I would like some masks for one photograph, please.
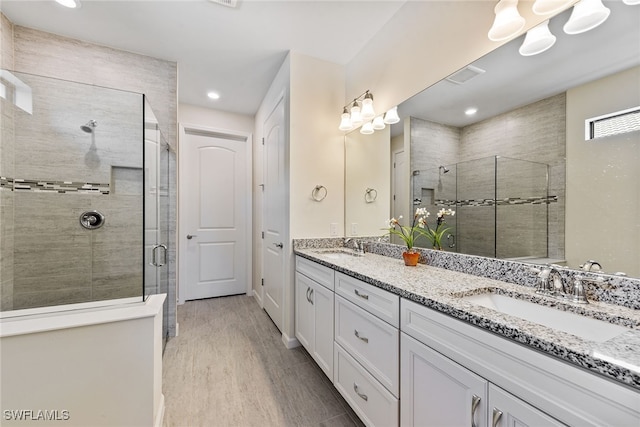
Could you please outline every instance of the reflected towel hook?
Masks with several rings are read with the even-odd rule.
[[[366,188],[364,196],[366,204],[367,203],[373,203],[377,198],[377,190],[376,190],[372,188]]]
[[[311,194],[313,200],[320,202],[321,201],[327,196],[328,193],[327,188],[321,185],[316,185]]]

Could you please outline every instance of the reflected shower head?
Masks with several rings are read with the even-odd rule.
[[[97,121],[95,120],[91,120],[84,125],[80,126],[80,127],[84,132],[89,133],[93,133],[94,130],[97,125]]]
[[[442,166],[439,166],[439,170],[440,170],[445,174],[449,172],[450,170],[444,166],[440,165]]]

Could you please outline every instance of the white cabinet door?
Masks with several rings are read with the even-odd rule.
[[[295,280],[295,336],[311,355],[313,351],[314,333],[314,318],[313,307],[310,302],[310,297],[313,281],[296,271]]]
[[[508,427],[563,426],[563,424],[532,406],[494,385],[490,383],[489,388],[489,406],[490,410],[488,424],[493,427]]]
[[[487,411],[488,382],[484,379],[403,333],[401,337],[401,426],[476,427],[486,427]]]
[[[296,337],[328,377],[333,381],[333,348],[334,338],[333,334],[334,324],[334,293],[330,290],[310,279],[300,272],[296,272],[295,279],[295,333]]]
[[[333,381],[333,365],[334,351],[333,347],[334,341],[334,294],[331,290],[312,282],[311,302],[313,307],[314,323],[314,342],[313,349],[311,353],[314,359],[329,378]]]

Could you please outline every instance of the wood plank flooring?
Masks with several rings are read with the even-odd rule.
[[[178,307],[179,336],[168,341],[163,359],[163,390],[166,405],[164,427],[185,427],[318,426],[335,427],[362,426],[362,423],[308,354],[301,346],[287,351],[281,340],[281,334],[253,298],[245,295],[192,301]]]

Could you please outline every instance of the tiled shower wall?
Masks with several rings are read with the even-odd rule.
[[[557,196],[557,202],[548,204],[548,257],[558,259],[564,259],[565,154],[566,114],[566,95],[563,93],[463,128],[455,128],[413,118],[411,120],[411,170],[422,169],[432,169],[433,176],[420,176],[413,179],[434,181],[446,191],[448,187],[446,175],[439,175],[437,169],[439,165],[448,165],[491,157],[495,155],[549,164],[549,196]],[[493,208],[475,207],[464,207],[474,212],[467,212],[478,222],[470,227],[475,233],[467,243],[477,245],[485,243],[493,247],[493,234],[488,230],[483,230],[479,219],[484,217],[492,222]],[[508,209],[519,213],[510,217],[526,220],[537,217],[535,211],[540,205],[501,206],[498,212],[499,216]],[[477,180],[470,176],[464,181],[474,183],[468,188],[458,188],[458,198],[466,198],[477,192],[484,168],[479,168]],[[507,228],[498,229],[506,233],[513,233],[521,227],[516,223],[511,223]],[[531,233],[546,232],[544,224],[537,224]],[[505,248],[505,252],[513,252],[516,248]],[[505,188],[511,187],[513,183],[506,183]],[[527,193],[521,196],[530,197]]]
[[[175,148],[177,139],[177,67],[175,63],[135,54],[13,25],[2,15],[3,34],[2,57],[3,67],[26,73],[146,94],[153,108],[166,140]],[[135,218],[142,218],[141,212],[135,212],[141,196],[133,194],[134,188],[129,187],[127,194],[118,194],[116,182],[116,192],[107,196],[95,194],[58,194],[73,201],[72,206],[103,209],[109,223],[123,232],[118,236],[126,241],[118,241],[115,234],[91,232],[94,255],[90,261],[86,259],[86,251],[59,251],[68,264],[53,264],[65,273],[75,269],[82,269],[90,262],[92,271],[104,271],[96,279],[96,292],[108,297],[130,287],[132,277],[121,273],[131,268],[133,262],[138,263],[136,270],[141,271],[142,243],[128,233],[127,228],[135,225]],[[71,142],[54,143],[55,129],[49,140],[40,140],[38,147],[51,158],[50,167],[46,167],[47,175],[33,178],[52,180],[57,176],[61,179],[88,182],[86,175],[95,172],[100,176],[100,182],[110,182],[110,176],[102,166],[109,165],[129,167],[129,163],[108,157],[113,147],[109,144],[132,131],[126,121],[117,124],[111,120],[116,112],[109,108],[101,109],[104,104],[89,93],[81,103],[85,114],[69,117],[48,117],[49,124],[64,123],[69,125],[69,132],[74,131],[72,140],[81,143],[82,158],[71,158],[79,153],[63,145]],[[176,273],[175,232],[176,176],[171,176],[169,231],[168,314],[169,335],[175,335],[175,281]],[[41,198],[50,194],[36,193],[32,200],[18,199],[27,193],[13,193],[15,208],[22,216],[26,213],[39,215],[37,223],[44,227],[49,220],[45,218],[50,200],[43,206]],[[79,130],[79,126],[92,118],[99,121],[94,145],[89,136]],[[138,258],[126,256],[116,262],[110,257],[130,244],[139,253]],[[5,252],[19,253],[18,248],[2,248],[2,279],[11,272],[5,266],[12,265],[19,260],[4,261]],[[118,199],[119,207],[113,211],[103,203],[107,197]],[[175,150],[170,155],[169,171],[175,175]],[[16,157],[30,154],[16,141]],[[54,284],[46,280],[42,287],[36,293],[46,294],[45,288]],[[74,218],[76,222],[79,214],[74,209],[63,213]],[[80,168],[72,170],[64,165],[74,160]],[[3,177],[13,171],[5,169],[5,157],[2,157]],[[35,237],[32,242],[36,247],[44,242]],[[11,205],[3,196],[3,209]],[[42,256],[51,256],[48,250],[42,248]],[[20,302],[15,293],[15,280],[12,300]],[[2,217],[2,224],[9,224],[8,217]],[[11,240],[3,236],[3,242],[10,244]],[[54,271],[43,266],[46,274]],[[80,235],[77,239],[86,241],[87,237]],[[3,153],[11,153],[2,146]]]

